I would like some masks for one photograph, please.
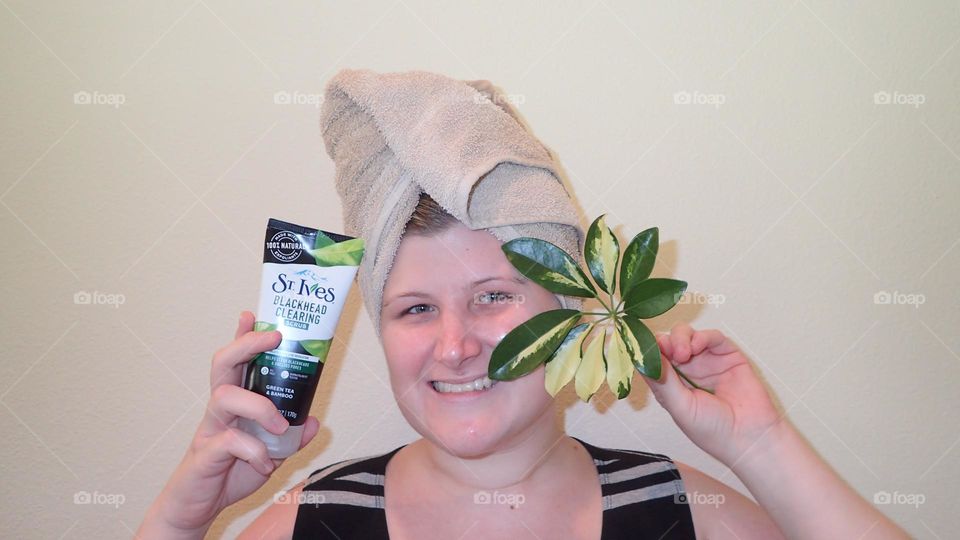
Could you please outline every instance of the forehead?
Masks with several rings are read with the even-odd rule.
[[[387,280],[386,289],[397,282],[453,279],[467,281],[498,273],[504,276],[520,276],[501,250],[501,242],[486,230],[471,230],[460,222],[442,233],[429,236],[409,235],[402,239]]]

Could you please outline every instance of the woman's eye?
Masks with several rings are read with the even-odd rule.
[[[417,314],[422,313],[425,311],[420,311],[419,308],[429,309],[429,306],[428,306],[424,304],[419,304],[414,306],[413,306],[406,311],[405,310],[404,315],[409,314]]]
[[[485,293],[478,295],[478,303],[485,304],[494,304],[492,303],[502,304],[508,302],[512,296],[508,293],[496,291],[498,292]]]

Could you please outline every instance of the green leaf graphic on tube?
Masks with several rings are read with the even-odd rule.
[[[317,231],[315,238],[313,249],[315,251],[333,244],[336,242],[322,231]]]
[[[262,321],[255,321],[253,329],[255,331],[272,331],[277,330],[277,325],[273,323],[270,323]]]
[[[320,362],[325,362],[331,345],[332,339],[324,339],[322,340],[301,340],[300,344],[309,354],[318,358]]]
[[[355,238],[353,239],[328,245],[311,251],[318,266],[358,266],[362,258],[364,251],[364,242],[362,238]]]
[[[600,312],[583,312],[576,310],[552,310],[535,315],[509,332],[497,345],[491,355],[488,376],[494,380],[513,380],[531,373],[545,362],[545,388],[554,397],[564,385],[574,382],[577,395],[586,402],[597,392],[604,381],[618,399],[624,399],[631,391],[634,370],[652,379],[659,380],[662,372],[660,351],[655,336],[641,320],[663,314],[677,304],[687,287],[687,282],[665,278],[650,278],[659,248],[659,233],[656,227],[647,229],[635,236],[620,255],[619,241],[601,214],[591,225],[584,241],[584,259],[589,270],[585,272],[574,259],[556,245],[536,238],[521,237],[501,245],[506,257],[520,273],[553,293],[586,298],[595,298],[603,308]],[[701,387],[674,367],[680,377],[696,389],[713,392]],[[597,317],[594,321],[580,322],[584,317]],[[595,287],[588,275],[594,277]]]

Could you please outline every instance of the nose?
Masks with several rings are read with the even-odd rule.
[[[480,354],[482,345],[471,318],[466,314],[448,311],[440,317],[440,333],[436,344],[435,357],[437,361],[442,363],[453,369],[459,369],[464,363]]]

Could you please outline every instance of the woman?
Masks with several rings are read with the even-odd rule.
[[[519,274],[499,248],[505,237],[530,236],[552,241],[576,260],[582,241],[579,217],[560,182],[554,157],[522,124],[507,99],[486,81],[459,81],[426,72],[379,74],[366,70],[342,70],[327,86],[320,123],[328,153],[336,164],[336,187],[343,201],[346,234],[365,238],[367,249],[358,274],[363,301],[382,342],[394,396],[406,420],[423,438],[382,455],[348,460],[321,468],[270,507],[243,533],[245,538],[353,538],[376,539],[519,538],[610,540],[625,538],[906,538],[905,533],[847,486],[774,408],[769,395],[738,348],[717,330],[695,330],[683,322],[657,338],[664,360],[660,381],[645,379],[656,398],[691,441],[733,470],[760,504],[697,470],[660,454],[597,447],[565,434],[545,385],[544,366],[516,380],[494,383],[485,377],[492,350],[509,331],[536,314],[576,301],[550,292]],[[234,340],[213,355],[209,405],[186,455],[146,515],[139,534],[149,538],[201,538],[219,512],[262,486],[281,461],[269,459],[264,444],[236,428],[237,417],[252,419],[273,433],[284,433],[287,424],[270,400],[239,387],[243,363],[280,344],[280,332],[255,332],[252,312],[242,312]],[[715,395],[688,387],[671,367],[676,364],[698,384],[715,389]],[[320,423],[313,416],[306,421],[301,448],[316,435]],[[695,504],[703,496],[713,504]]]
[[[506,332],[536,313],[559,307],[555,295],[522,277],[505,258],[495,237],[484,231],[469,230],[425,196],[412,217],[385,287],[381,326],[393,392],[405,417],[424,438],[393,451],[385,469],[385,522],[391,538],[597,538],[601,538],[679,537],[659,528],[674,522],[680,528],[688,511],[698,538],[908,538],[904,532],[851,489],[816,455],[786,418],[779,418],[767,392],[738,348],[717,330],[695,330],[683,322],[657,338],[665,361],[661,381],[646,380],[656,398],[693,442],[732,469],[761,505],[694,468],[675,461],[683,489],[689,494],[710,495],[722,504],[686,504],[674,497],[667,500],[675,508],[667,518],[636,519],[630,530],[612,531],[605,522],[596,464],[581,442],[565,434],[556,419],[552,397],[544,390],[544,369],[466,397],[436,391],[432,381],[461,382],[485,375],[491,351]],[[262,443],[231,427],[237,417],[251,418],[277,434],[284,430],[272,422],[279,416],[271,401],[239,387],[242,363],[279,344],[279,332],[252,332],[253,313],[243,312],[234,341],[215,353],[211,372],[212,390],[208,410],[186,455],[147,514],[138,534],[147,538],[201,538],[220,510],[256,491],[283,460],[270,460]],[[253,522],[242,538],[291,538],[299,512],[318,507],[300,483]],[[699,384],[716,389],[714,395],[689,388],[675,375],[674,363]],[[478,504],[477,493],[496,493],[515,504]],[[318,421],[312,416],[306,424],[301,448],[317,434]],[[472,282],[485,277],[499,277],[473,286]],[[345,505],[334,512],[351,512]]]

